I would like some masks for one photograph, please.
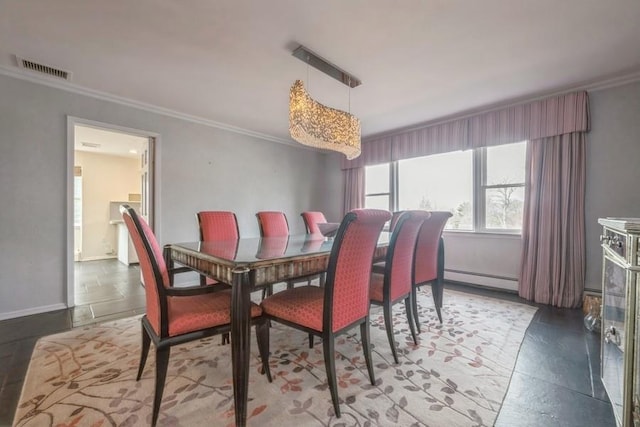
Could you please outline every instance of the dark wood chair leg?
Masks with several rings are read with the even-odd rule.
[[[385,322],[385,327],[387,334],[388,339],[393,356],[395,364],[399,363],[395,346],[393,335],[392,309],[390,302],[385,302],[383,305],[384,318]]]
[[[373,369],[371,353],[370,339],[369,326],[369,317],[367,316],[364,321],[360,326],[360,330],[363,347],[363,351],[371,384],[371,385],[375,385],[375,377]]]
[[[140,358],[139,367],[136,379],[137,381],[141,378],[147,358],[150,346],[150,342],[151,340],[143,324],[142,327],[142,336],[141,353]]]
[[[269,358],[270,350],[269,352],[270,340],[270,331],[269,322],[266,320],[259,322],[256,326],[256,334],[260,356],[261,357],[263,374],[266,374],[268,381],[272,383],[272,378],[269,365]]]
[[[339,404],[335,366],[334,343],[334,337],[329,333],[325,333],[322,338],[326,373],[335,413],[336,413],[336,417],[340,418],[341,414]]]
[[[441,282],[438,280],[432,281],[432,292],[433,296],[434,304],[439,321],[442,325],[442,316],[441,312],[443,287]]]
[[[414,321],[413,316],[412,305],[411,301],[412,297],[410,293],[404,300],[407,319],[410,329],[414,344],[418,345]]]
[[[163,393],[166,377],[170,353],[170,347],[156,349],[156,367],[155,390],[153,407],[152,418],[152,427],[156,425]]]
[[[309,342],[309,348],[313,348],[314,344],[314,335],[310,333],[308,334]]]
[[[224,333],[221,337],[221,345],[229,344],[230,342],[230,338],[229,333]]]
[[[420,324],[417,305],[417,286],[413,285],[415,286],[412,286],[412,298],[411,302],[413,314],[413,316],[417,330],[418,333],[421,333]]]

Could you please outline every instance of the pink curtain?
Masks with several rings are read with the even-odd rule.
[[[365,171],[364,167],[346,169],[343,171],[345,179],[344,204],[343,208],[344,210],[343,215],[352,210],[364,208],[365,196]]]
[[[522,237],[523,241],[519,287],[519,296],[540,303],[549,304],[560,307],[577,307],[581,305],[584,286],[585,264],[585,224],[584,213],[586,150],[586,133],[582,131],[529,141],[528,148],[527,177]]]

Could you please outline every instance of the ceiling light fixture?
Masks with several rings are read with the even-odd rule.
[[[360,120],[349,112],[343,111],[326,106],[312,99],[306,91],[302,80],[296,80],[290,90],[289,117],[290,124],[289,128],[291,137],[299,143],[318,148],[327,149],[343,153],[349,160],[358,157],[361,152],[361,133]],[[361,81],[311,52],[303,46],[299,46],[292,54],[315,68],[340,81],[351,88],[361,85]]]

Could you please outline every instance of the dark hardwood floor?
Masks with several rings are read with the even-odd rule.
[[[613,413],[599,378],[600,337],[584,328],[582,311],[578,309],[561,309],[538,305],[539,309],[526,333],[505,400],[495,425],[501,427],[527,426],[598,427],[615,427]],[[12,422],[33,347],[39,337],[67,330],[74,326],[74,310],[62,310],[48,313],[7,320],[0,322],[0,426],[10,426]],[[124,297],[110,300],[115,312],[105,316],[104,320],[132,315],[139,311],[139,307],[132,307],[131,297],[117,290]],[[525,302],[515,295],[454,284],[447,284],[446,288],[508,300]],[[77,324],[83,324],[93,321],[103,321],[100,317],[90,319],[86,316],[77,318]]]

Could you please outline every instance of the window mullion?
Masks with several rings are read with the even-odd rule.
[[[398,210],[399,201],[398,196],[398,162],[393,160],[390,164],[390,171],[389,200],[390,205],[389,207],[391,212],[394,212]]]
[[[486,219],[485,211],[486,199],[484,192],[485,192],[486,174],[486,148],[478,148],[473,150],[473,204],[474,208],[473,225],[474,230],[481,231],[485,229]]]

